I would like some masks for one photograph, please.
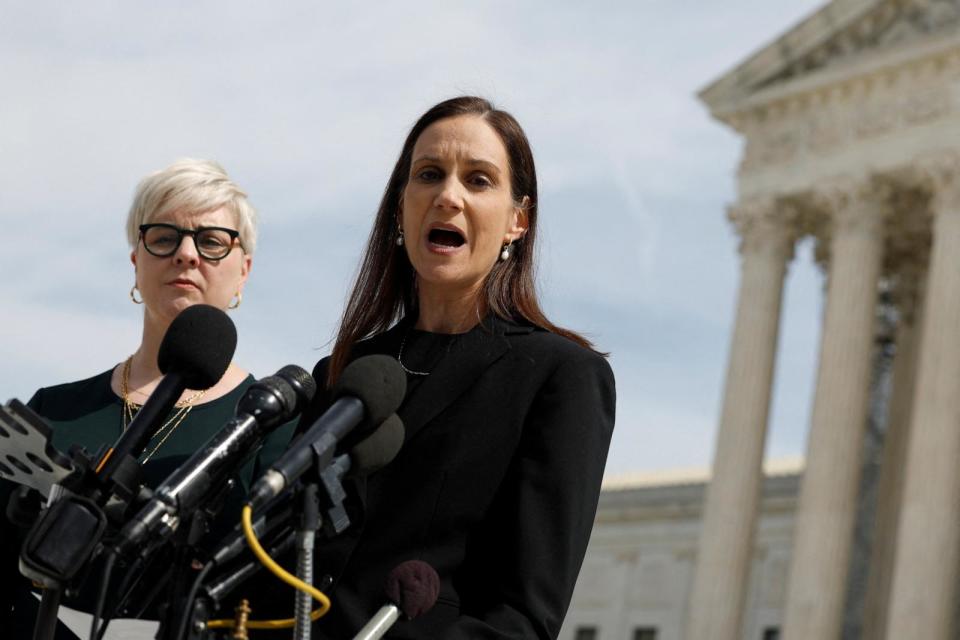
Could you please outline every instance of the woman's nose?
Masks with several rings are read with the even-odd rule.
[[[462,186],[454,176],[451,176],[441,184],[441,188],[435,200],[435,204],[438,208],[450,210],[459,211],[463,209],[463,195]]]
[[[196,245],[195,236],[190,236],[184,235],[173,257],[177,264],[187,264],[194,266],[199,265],[200,257]]]

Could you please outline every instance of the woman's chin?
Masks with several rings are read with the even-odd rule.
[[[164,318],[167,322],[171,321],[185,309],[196,304],[211,304],[220,308],[222,307],[205,300],[198,296],[180,296],[163,302],[153,308],[154,315]]]
[[[426,270],[422,273],[418,272],[418,285],[422,291],[461,297],[466,294],[479,291],[482,285],[483,277],[475,274],[464,274],[462,269],[440,267]]]

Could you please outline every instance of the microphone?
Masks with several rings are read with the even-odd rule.
[[[158,353],[158,365],[164,377],[123,434],[101,459],[96,471],[84,451],[74,453],[73,472],[60,480],[58,488],[48,489],[51,504],[34,524],[21,549],[20,572],[47,587],[68,583],[84,567],[107,528],[108,520],[104,506],[115,497],[120,499],[114,506],[124,505],[132,499],[139,487],[139,465],[136,460],[186,388],[206,389],[216,384],[228,367],[236,345],[236,329],[223,311],[207,305],[194,305],[184,310],[173,320],[164,337]],[[34,426],[42,435],[45,429]]]
[[[408,560],[395,567],[388,575],[385,587],[388,603],[382,607],[355,636],[353,640],[375,640],[384,636],[389,629],[399,618],[402,613],[405,620],[411,620],[429,611],[435,603],[439,594],[439,577],[434,568],[425,562],[417,560]]]
[[[330,467],[339,478],[348,472],[360,475],[370,474],[388,464],[400,450],[404,437],[404,427],[399,417],[394,414],[389,417],[369,436],[353,448],[350,452],[336,457]],[[294,493],[286,492],[282,498],[272,504],[265,514],[257,518],[252,524],[255,535],[259,538],[269,535],[294,521],[295,509],[290,505]],[[238,525],[213,554],[208,562],[222,567],[249,549],[242,527]],[[262,567],[258,561],[253,561],[207,588],[208,595],[216,601],[222,600],[224,596]]]
[[[405,428],[400,418],[395,414],[391,414],[374,432],[355,446],[349,453],[337,458],[348,457],[350,461],[349,471],[359,475],[368,475],[384,467],[394,459],[403,445],[405,434]]]
[[[126,553],[155,533],[164,539],[176,530],[181,516],[197,508],[218,488],[228,475],[243,463],[255,447],[269,432],[295,417],[308,405],[316,391],[316,385],[309,373],[294,365],[288,365],[273,375],[259,380],[249,387],[238,402],[235,416],[200,449],[158,487],[153,497],[120,532],[115,547],[122,553]]]
[[[406,376],[396,359],[385,355],[372,355],[357,359],[345,368],[332,394],[335,400],[329,408],[305,433],[295,440],[287,450],[254,484],[249,494],[248,502],[254,511],[264,506],[315,464],[321,468],[330,464],[338,443],[354,429],[359,428],[359,434],[367,433],[395,412],[402,402],[406,391]]]
[[[228,367],[235,351],[237,340],[236,328],[226,313],[211,305],[197,304],[186,308],[175,317],[164,336],[158,352],[158,366],[164,375],[160,382],[121,436],[100,462],[99,474],[102,480],[110,479],[129,455],[137,459],[186,388],[201,390],[211,388],[221,379]]]

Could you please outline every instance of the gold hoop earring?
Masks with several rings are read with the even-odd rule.
[[[230,306],[229,304],[228,309],[235,309],[239,308],[242,302],[242,293],[238,291],[235,295],[235,301],[232,300]]]
[[[134,304],[143,304],[143,300],[142,298],[138,300],[136,297],[136,293],[138,290],[136,283],[131,289],[129,293],[130,298]]]

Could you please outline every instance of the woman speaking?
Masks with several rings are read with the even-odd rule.
[[[407,137],[387,185],[331,356],[319,362],[313,376],[331,386],[351,360],[367,354],[388,354],[398,360],[408,377],[408,394],[398,413],[406,428],[405,445],[387,468],[357,483],[352,529],[319,548],[315,571],[333,583],[332,610],[316,626],[328,638],[349,638],[384,604],[383,580],[398,563],[414,558],[431,564],[441,577],[438,603],[423,617],[393,627],[391,638],[553,638],[559,632],[589,539],[614,420],[615,395],[612,371],[604,358],[583,337],[550,323],[539,306],[533,282],[538,207],[536,174],[529,142],[515,118],[477,97],[460,97],[435,105],[419,119]],[[321,397],[301,424],[308,424],[328,406]]]
[[[142,341],[127,359],[88,379],[38,390],[28,404],[53,427],[53,444],[62,451],[77,443],[93,454],[100,446],[115,442],[163,378],[157,363],[158,350],[168,327],[180,311],[199,302],[225,310],[239,307],[256,243],[256,215],[246,196],[218,164],[207,160],[182,160],[141,180],[127,218],[127,236],[131,249],[133,285],[128,294],[132,304],[143,305]],[[140,457],[145,484],[152,487],[162,481],[233,416],[237,401],[254,378],[232,362],[218,383],[206,390],[185,390]],[[0,620],[11,637],[30,637],[37,608],[28,583],[17,571],[18,532],[2,517],[2,553],[0,577]],[[12,487],[2,483],[3,506]],[[61,626],[56,637],[71,637]]]

